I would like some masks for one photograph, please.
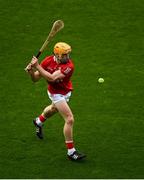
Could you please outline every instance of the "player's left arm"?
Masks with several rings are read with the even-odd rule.
[[[54,82],[58,80],[61,81],[62,81],[62,79],[66,76],[59,70],[56,71],[52,74],[51,74],[45,70],[39,65],[38,64],[37,69],[43,78],[44,78],[48,81],[50,82]]]
[[[53,82],[58,80],[62,80],[65,76],[66,75],[62,73],[61,70],[58,70],[56,71],[52,74],[48,72],[40,65],[39,66],[38,59],[37,58],[33,56],[31,63],[33,67],[34,66],[43,78],[50,82]]]

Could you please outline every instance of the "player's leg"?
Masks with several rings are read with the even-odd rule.
[[[58,108],[57,109],[63,118],[64,118],[65,122],[63,131],[64,131],[65,140],[68,141],[73,141],[73,128],[74,118],[70,108],[69,107],[66,101],[64,100],[58,102],[54,105]]]
[[[73,129],[74,119],[73,114],[69,106],[66,101],[67,100],[62,100],[58,102],[55,105],[57,109],[63,118],[64,118],[65,122],[63,130],[64,135],[65,139],[65,142],[68,150],[67,154],[70,159],[74,160],[78,160],[84,158],[85,156],[84,154],[78,153],[78,150],[77,152],[74,146],[73,137]]]
[[[52,104],[46,107],[45,108],[42,113],[42,115],[41,113],[37,119],[37,121],[36,121],[39,126],[42,126],[44,122],[45,122],[47,118],[49,118],[54,115],[57,111],[57,110],[54,104],[52,102]]]
[[[43,111],[41,115],[38,115],[40,116],[36,118],[33,122],[36,127],[36,135],[41,139],[43,139],[43,135],[42,128],[43,123],[45,122],[47,118],[49,118],[54,115],[57,111],[57,110],[54,104],[52,102],[52,104],[46,107]]]

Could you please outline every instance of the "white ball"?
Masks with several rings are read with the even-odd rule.
[[[99,83],[103,83],[104,81],[104,79],[103,78],[99,78],[98,81]]]

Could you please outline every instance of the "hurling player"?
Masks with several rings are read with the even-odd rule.
[[[78,160],[82,159],[86,156],[85,155],[77,151],[74,146],[73,137],[73,127],[74,119],[73,114],[68,104],[69,98],[70,100],[71,93],[73,89],[71,80],[70,79],[73,73],[74,69],[74,65],[72,61],[69,56],[69,55],[71,51],[71,46],[64,42],[58,42],[54,47],[54,54],[45,58],[39,65],[38,60],[34,55],[31,61],[27,66],[28,70],[29,75],[30,74],[32,81],[37,82],[41,77],[45,79],[47,81],[48,85],[47,92],[49,97],[52,102],[51,105],[47,106],[39,116],[33,121],[36,128],[36,135],[41,139],[43,139],[43,131],[42,133],[43,124],[46,120],[56,113],[59,112],[65,122],[63,130],[66,146],[68,151],[67,152],[68,157],[72,160]]]

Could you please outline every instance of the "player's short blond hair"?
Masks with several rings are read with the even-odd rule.
[[[65,54],[69,54],[72,50],[70,45],[64,42],[59,42],[55,44],[54,49],[54,54],[59,54],[60,55]]]

